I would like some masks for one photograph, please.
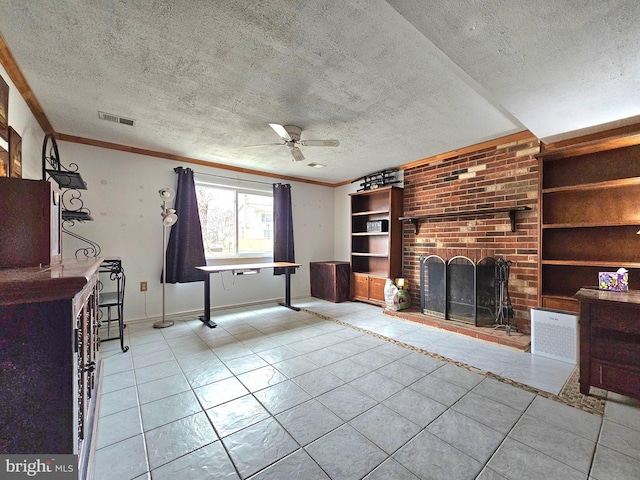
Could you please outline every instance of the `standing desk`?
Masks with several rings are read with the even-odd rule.
[[[261,269],[274,268],[285,268],[285,301],[278,304],[292,310],[299,311],[300,309],[291,305],[290,293],[291,274],[294,268],[299,268],[302,264],[286,262],[272,262],[270,263],[240,264],[222,265],[211,265],[194,267],[206,273],[204,283],[204,315],[198,317],[203,323],[211,328],[215,328],[217,324],[211,320],[210,310],[211,306],[210,299],[210,274],[231,271],[235,275],[239,275],[259,273]]]

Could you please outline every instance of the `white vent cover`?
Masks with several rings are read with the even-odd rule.
[[[579,352],[578,319],[576,315],[549,309],[539,308],[531,308],[531,354],[551,358],[574,364],[578,364]]]
[[[103,120],[130,126],[135,126],[135,120],[122,117],[112,114],[99,111],[99,118]]]

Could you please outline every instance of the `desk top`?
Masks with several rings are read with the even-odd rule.
[[[194,267],[207,273],[216,273],[226,271],[232,271],[236,270],[240,271],[251,270],[259,270],[265,268],[297,268],[303,265],[302,264],[286,262],[271,262],[267,263],[240,264],[220,265],[210,265]]]

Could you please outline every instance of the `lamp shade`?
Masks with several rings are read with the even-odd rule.
[[[164,226],[170,226],[174,225],[177,221],[178,217],[175,213],[169,213],[165,215],[163,215],[163,219],[162,222]]]
[[[159,190],[159,194],[161,199],[165,201],[169,201],[175,197],[175,191],[168,187],[166,187]]]

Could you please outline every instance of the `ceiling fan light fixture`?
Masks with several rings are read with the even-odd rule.
[[[293,161],[299,162],[305,160],[305,158],[302,152],[298,147],[292,146],[290,149],[293,159]]]

